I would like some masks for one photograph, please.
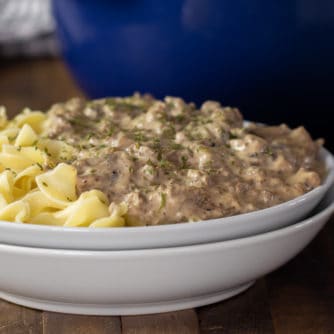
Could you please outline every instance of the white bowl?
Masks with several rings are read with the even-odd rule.
[[[271,232],[241,239],[191,246],[141,250],[113,251],[88,251],[32,248],[0,244],[0,262],[3,269],[0,274],[0,298],[29,307],[58,312],[103,315],[143,314],[170,311],[199,306],[223,300],[244,290],[258,278],[274,270],[291,259],[306,246],[324,225],[334,211],[334,189],[331,189],[321,210],[311,218],[297,224]]]
[[[145,249],[180,246],[228,240],[270,231],[293,223],[306,216],[320,201],[333,182],[334,178],[334,157],[324,148],[321,153],[322,157],[326,163],[328,174],[322,185],[297,198],[273,207],[241,215],[198,222],[167,225],[140,227],[94,229],[90,228],[76,228],[34,225],[8,222],[0,222],[0,243],[25,246],[64,249],[106,250]]]

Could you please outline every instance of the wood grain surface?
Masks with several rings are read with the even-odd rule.
[[[76,316],[32,310],[0,300],[0,334],[97,334],[114,333],[139,334],[194,333],[215,334],[222,333],[269,334],[273,333],[282,334],[334,333],[334,218],[304,251],[282,268],[260,280],[251,288],[240,295],[223,302],[195,309],[154,315],[117,317]],[[0,60],[0,105],[6,105],[10,114],[14,115],[25,106],[44,110],[54,102],[65,100],[82,94],[71,79],[62,62],[56,59],[5,62]],[[0,262],[0,273],[7,268],[2,268]]]

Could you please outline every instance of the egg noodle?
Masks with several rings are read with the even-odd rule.
[[[123,216],[127,210],[126,205],[109,205],[107,197],[103,192],[94,189],[84,192],[78,197],[76,192],[77,172],[73,166],[59,161],[71,155],[72,147],[60,141],[46,138],[42,136],[43,128],[46,118],[44,113],[27,109],[11,120],[7,119],[5,107],[0,107],[0,220],[14,222],[75,227],[79,226],[100,227],[118,227],[126,225]]]

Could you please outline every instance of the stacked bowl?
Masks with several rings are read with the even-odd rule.
[[[153,313],[177,310],[213,303],[230,297],[246,289],[257,279],[276,269],[294,257],[312,240],[329,219],[334,211],[334,157],[324,148],[321,153],[327,167],[327,175],[321,186],[295,199],[270,208],[236,216],[199,222],[170,225],[105,229],[52,227],[6,222],[0,222],[0,298],[29,307],[57,312],[99,315],[117,315]]]

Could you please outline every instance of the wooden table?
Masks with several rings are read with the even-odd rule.
[[[280,334],[334,333],[334,219],[332,219],[314,241],[296,258],[279,270],[258,281],[254,286],[244,293],[227,301],[200,308],[157,315],[114,317],[96,317],[68,315],[37,311],[15,305],[0,300],[0,334],[21,334],[25,333],[38,334],[85,334],[124,333],[128,334],[161,333],[201,333],[206,334],[229,333],[275,333]],[[73,96],[81,95],[59,60],[46,59],[38,60],[5,62],[0,60],[0,104],[6,105],[12,115],[25,106],[44,109],[56,101],[61,101]]]

